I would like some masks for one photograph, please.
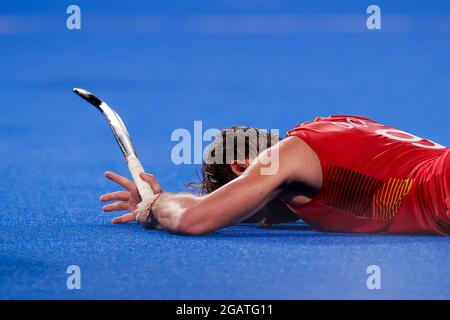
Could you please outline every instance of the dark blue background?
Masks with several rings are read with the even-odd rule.
[[[228,228],[206,237],[195,238],[172,235],[158,231],[146,231],[134,224],[113,227],[102,211],[98,196],[117,188],[101,176],[106,169],[129,174],[105,120],[94,109],[71,92],[72,87],[79,86],[93,91],[118,110],[128,127],[145,168],[156,175],[168,191],[182,191],[184,183],[197,179],[194,165],[175,166],[171,161],[171,132],[178,127],[192,130],[194,120],[202,120],[204,128],[220,128],[234,124],[245,124],[265,128],[279,128],[282,133],[301,122],[332,114],[361,114],[450,146],[450,135],[447,122],[450,118],[450,4],[442,1],[290,1],[272,0],[250,1],[224,0],[216,1],[24,1],[3,0],[0,4],[0,147],[3,156],[0,165],[0,298],[376,298],[450,298],[449,261],[449,241],[446,237],[321,234],[298,225],[284,226],[274,230],[262,230],[252,224]],[[377,3],[382,9],[382,30],[370,31],[365,27],[366,7]],[[382,291],[369,291],[366,287],[366,267],[372,264],[380,265],[382,272]],[[82,290],[70,292],[66,287],[66,266],[79,265],[82,271]],[[71,3],[81,6],[82,30],[69,31],[66,27],[66,9]]]

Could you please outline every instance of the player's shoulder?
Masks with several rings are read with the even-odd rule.
[[[321,173],[321,163],[318,155],[308,143],[300,137],[296,136],[289,136],[279,142],[279,151],[280,167],[283,172],[283,174],[289,181],[301,181],[313,186],[320,185]]]
[[[288,136],[278,143],[280,155],[284,155],[287,157],[294,157],[297,159],[301,159],[305,157],[309,157],[315,153],[312,147],[300,136]]]

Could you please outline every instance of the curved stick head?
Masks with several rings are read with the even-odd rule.
[[[136,155],[134,147],[131,141],[130,136],[122,120],[117,112],[116,112],[103,101],[88,91],[80,88],[74,88],[72,91],[88,102],[94,106],[100,111],[107,120],[112,130],[117,142],[123,153],[127,159],[130,155]]]

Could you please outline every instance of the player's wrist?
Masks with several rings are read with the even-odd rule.
[[[136,219],[139,223],[145,227],[152,227],[156,228],[159,226],[159,222],[155,213],[155,208],[158,200],[159,200],[163,193],[160,193],[154,197],[147,199],[143,200],[138,206],[136,210]]]

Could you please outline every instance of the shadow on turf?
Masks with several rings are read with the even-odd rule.
[[[136,225],[130,224],[119,226],[110,224],[101,226],[100,228],[106,228],[120,229],[119,233],[123,232],[127,233],[131,232],[135,236],[141,237],[146,235],[164,238],[169,237],[184,237],[191,240],[220,239],[218,238],[234,239],[245,239],[243,238],[254,239],[260,238],[263,239],[293,239],[291,238],[299,239],[303,238],[332,239],[340,238],[352,242],[364,239],[372,244],[377,243],[384,244],[388,242],[391,244],[397,243],[423,243],[425,239],[432,241],[442,241],[446,242],[447,237],[432,235],[375,234],[347,233],[320,232],[303,223],[295,223],[274,225],[270,228],[262,228],[258,223],[243,223],[238,225],[233,226],[219,230],[211,234],[200,236],[194,236],[170,234],[162,230],[155,230],[143,229]]]

